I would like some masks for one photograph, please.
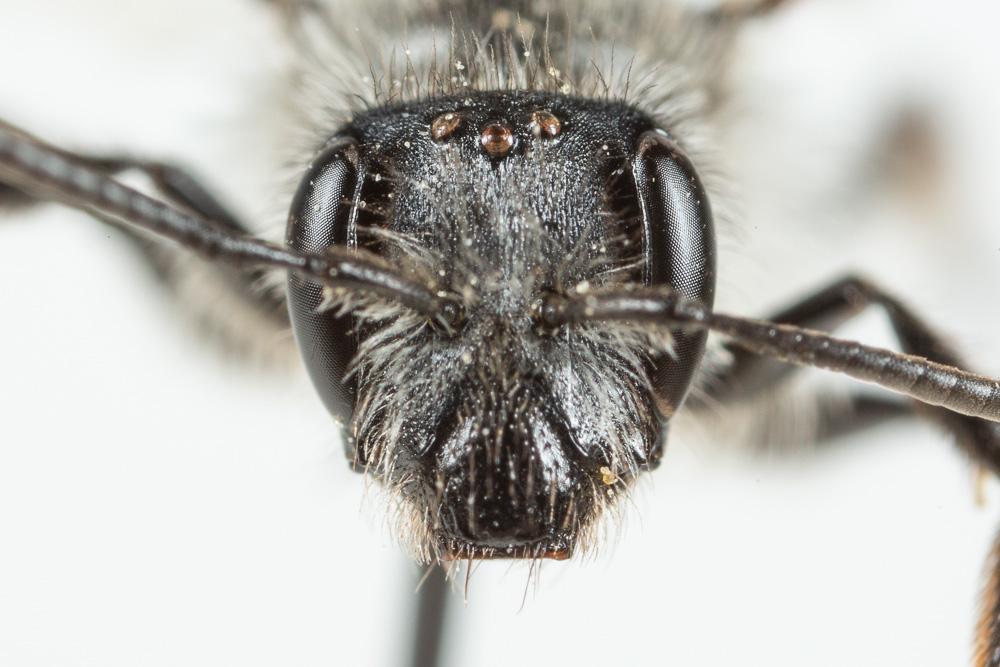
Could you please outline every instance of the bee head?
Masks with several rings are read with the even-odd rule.
[[[337,243],[376,252],[400,269],[461,298],[463,320],[446,331],[396,303],[338,295],[299,277],[289,278],[289,301],[296,334],[311,377],[329,410],[347,426],[350,460],[391,488],[423,557],[566,557],[589,536],[606,506],[627,490],[637,475],[660,460],[664,425],[684,399],[704,347],[704,336],[623,323],[595,323],[551,330],[541,325],[538,311],[547,294],[577,292],[619,284],[666,284],[709,303],[714,287],[714,250],[709,206],[695,171],[673,140],[638,109],[620,102],[580,99],[546,93],[480,92],[370,110],[355,117],[314,161],[293,202],[286,241],[294,248],[317,253]]]

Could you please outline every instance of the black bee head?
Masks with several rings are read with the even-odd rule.
[[[299,277],[289,279],[290,306],[296,333],[311,376],[328,408],[348,426],[350,458],[395,491],[407,526],[425,554],[434,557],[565,557],[590,534],[605,506],[626,491],[638,473],[658,462],[664,425],[683,400],[704,347],[704,337],[628,324],[589,324],[550,330],[541,325],[538,310],[547,294],[585,291],[617,284],[667,284],[707,302],[714,286],[714,252],[709,205],[691,166],[671,137],[638,110],[621,102],[585,100],[550,94],[493,92],[450,97],[365,111],[334,137],[303,180],[292,208],[287,241],[295,248],[317,253],[336,243],[376,252],[395,266],[462,298],[463,320],[447,332],[397,304],[375,300],[350,303]]]

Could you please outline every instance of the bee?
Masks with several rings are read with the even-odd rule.
[[[166,281],[226,337],[242,340],[292,327],[302,360],[327,411],[344,431],[348,461],[384,490],[393,531],[416,561],[449,564],[493,559],[562,560],[596,546],[608,518],[621,512],[634,484],[659,464],[673,418],[772,391],[788,379],[791,364],[830,369],[908,396],[984,467],[996,469],[1000,383],[968,371],[956,353],[891,291],[855,276],[837,280],[763,321],[716,311],[717,230],[725,227],[727,197],[711,148],[724,119],[726,74],[738,36],[747,24],[782,8],[778,1],[705,10],[634,2],[610,18],[605,4],[483,3],[456,2],[344,4],[278,2],[273,6],[302,55],[292,80],[306,102],[294,109],[300,133],[291,141],[295,179],[282,241],[264,241],[199,179],[165,161],[63,149],[5,122],[0,133],[0,175],[6,200],[18,207],[49,198],[83,210],[125,233]],[[881,394],[850,393],[836,414],[818,416],[818,429],[832,435],[864,418],[877,421],[913,411],[914,404]],[[899,339],[901,354],[825,333],[868,307],[884,309]],[[995,611],[987,594],[979,662],[993,655]],[[155,196],[144,194],[120,180],[129,174],[147,179]],[[436,636],[432,611],[423,638]],[[276,290],[272,275],[287,276],[287,284]]]

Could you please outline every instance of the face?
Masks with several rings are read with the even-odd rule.
[[[421,558],[564,557],[587,542],[605,508],[626,492],[636,476],[659,460],[665,423],[683,399],[704,347],[704,338],[631,324],[598,323],[551,330],[539,324],[538,311],[544,296],[616,284],[670,284],[708,302],[715,283],[710,211],[691,164],[649,118],[627,105],[546,94],[480,93],[364,112],[334,137],[302,182],[290,215],[288,243],[316,253],[336,243],[372,250],[406,272],[462,296],[464,319],[447,331],[394,303],[374,300],[354,304],[296,277],[289,282],[290,306],[298,340],[314,382],[329,410],[347,426],[350,459],[393,491],[401,530]]]

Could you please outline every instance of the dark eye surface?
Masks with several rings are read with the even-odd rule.
[[[338,316],[335,309],[323,309],[324,291],[320,284],[290,274],[288,282],[288,297],[290,317],[303,359],[311,379],[328,411],[343,424],[349,424],[355,399],[351,382],[344,382],[350,362],[357,350],[357,338],[351,331],[352,324],[350,316]],[[291,248],[305,252],[320,253],[334,245],[356,246],[356,217],[354,204],[360,181],[357,168],[352,160],[354,149],[353,142],[342,142],[328,149],[319,155],[302,181],[292,203],[285,241]]]
[[[646,132],[639,140],[633,170],[644,227],[646,264],[644,280],[648,285],[668,285],[682,294],[709,306],[713,306],[716,280],[716,254],[713,218],[708,197],[691,162],[665,133],[655,130]],[[668,419],[682,405],[704,352],[706,333],[675,332],[675,359],[666,360],[655,368],[652,379],[660,413]]]

